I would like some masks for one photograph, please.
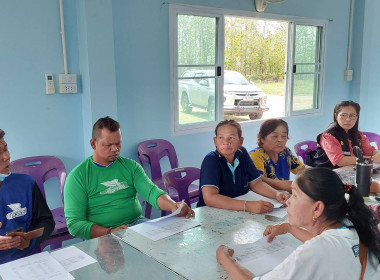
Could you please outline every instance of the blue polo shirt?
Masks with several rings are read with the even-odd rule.
[[[200,190],[199,201],[197,205],[198,207],[205,206],[201,190],[203,186],[214,186],[219,190],[219,194],[234,198],[238,196],[246,194],[249,190],[249,183],[254,181],[260,177],[259,173],[249,155],[247,151],[244,147],[240,147],[240,149],[236,151],[234,158],[234,164],[233,166],[221,155],[216,151],[211,152],[207,154],[202,163],[200,175]]]

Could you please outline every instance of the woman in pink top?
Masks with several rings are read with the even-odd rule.
[[[361,148],[365,157],[370,157],[371,155],[374,162],[380,163],[380,151],[376,150],[370,143],[367,137],[363,133],[358,130],[359,117],[360,111],[360,105],[352,101],[342,101],[334,107],[333,122],[324,133],[318,135],[317,140],[320,146],[319,150],[314,158],[314,166],[321,166],[333,168],[356,164],[356,158],[353,152],[353,147],[357,146]],[[371,186],[371,192],[380,192],[380,185],[374,181]]]

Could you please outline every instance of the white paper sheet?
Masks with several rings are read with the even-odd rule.
[[[264,214],[266,215],[273,216],[279,218],[284,218],[287,214],[286,207],[281,207],[283,208],[276,208],[272,210],[274,211],[267,213]]]
[[[55,251],[50,253],[65,269],[66,271],[70,272],[83,267],[91,264],[97,262],[96,260],[76,247],[74,246],[69,246],[69,247],[58,250]]]
[[[248,191],[248,193],[244,195],[236,197],[234,198],[238,200],[257,201],[261,201],[259,200],[271,202],[274,206],[274,208],[279,208],[283,206],[281,203],[274,199],[265,197],[252,191]]]
[[[155,219],[147,221],[148,223],[152,223],[160,221],[176,215],[180,213],[184,204],[184,200],[183,199],[180,205],[178,209],[177,207],[177,210],[166,216],[165,216]]]
[[[228,245],[227,246],[235,250],[233,257],[237,260],[236,261],[246,268],[251,271],[257,276],[263,275],[271,270],[283,261],[288,256],[293,252],[294,248],[285,244],[281,239],[282,238],[277,237],[270,243],[267,242],[267,237],[264,237],[253,243],[237,245],[236,244]]]
[[[173,216],[165,219],[161,219],[155,223],[149,222],[142,223],[134,226],[128,228],[139,233],[144,236],[154,241],[156,241],[175,234],[200,225],[200,223],[196,221],[192,218],[187,218]]]
[[[38,254],[33,255],[10,262],[0,265],[0,274],[3,280],[13,279],[24,280],[70,280],[75,278],[65,270],[64,267],[47,252],[43,252]]]

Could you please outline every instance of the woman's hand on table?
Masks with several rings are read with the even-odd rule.
[[[275,237],[279,235],[285,234],[289,232],[289,228],[290,224],[288,223],[281,223],[283,224],[273,225],[268,225],[264,231],[263,236],[268,236],[267,242],[272,242]]]
[[[273,211],[274,205],[271,203],[267,201],[246,201],[246,205],[245,208],[246,212],[249,212],[257,214],[268,213],[272,211]]]
[[[217,250],[216,253],[216,257],[219,264],[223,265],[225,262],[225,260],[232,257],[234,253],[234,250],[224,245],[220,245]]]
[[[288,193],[284,192],[277,192],[276,196],[276,200],[284,205],[285,205],[286,201],[290,198],[290,195]]]

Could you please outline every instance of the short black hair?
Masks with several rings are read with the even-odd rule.
[[[281,126],[285,127],[287,131],[287,137],[289,133],[289,130],[287,122],[281,119],[277,119],[273,118],[265,121],[261,124],[260,129],[257,135],[257,142],[258,146],[262,147],[262,139],[264,139],[278,127]]]
[[[1,128],[0,131],[0,140],[2,140],[4,138],[5,134],[5,133]]]
[[[93,125],[92,138],[95,139],[96,139],[100,137],[101,130],[104,128],[105,128],[112,132],[118,131],[120,128],[120,124],[115,120],[108,116],[96,120],[98,121]]]
[[[222,126],[226,125],[230,125],[236,128],[238,133],[239,138],[243,137],[242,136],[242,129],[240,124],[234,120],[228,119],[230,120],[226,120],[219,122],[215,129],[215,136],[217,136],[218,129]]]

